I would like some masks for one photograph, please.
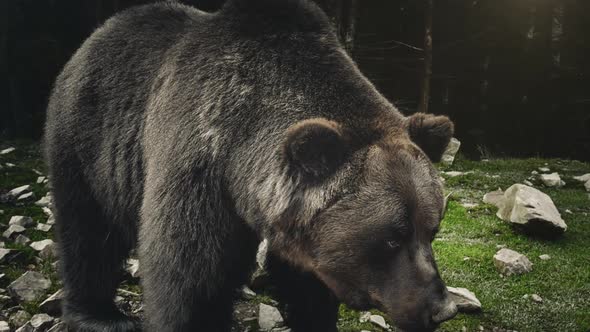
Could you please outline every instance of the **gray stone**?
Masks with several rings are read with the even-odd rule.
[[[44,223],[38,223],[36,229],[41,231],[46,232],[50,231],[52,227],[52,225]]]
[[[51,285],[51,281],[43,276],[41,273],[33,271],[28,271],[8,286],[8,291],[12,297],[21,302],[26,301],[35,301],[44,294]]]
[[[585,174],[580,176],[577,176],[573,177],[573,179],[580,182],[585,183],[589,181],[590,181],[590,173]]]
[[[50,193],[47,194],[47,195],[43,197],[39,200],[35,202],[35,205],[42,207],[48,207],[52,205],[52,197]]]
[[[20,327],[24,325],[30,320],[31,316],[29,313],[23,310],[19,310],[11,315],[10,314],[9,323],[12,327],[16,328]]]
[[[441,162],[446,165],[452,165],[454,161],[456,155],[460,148],[461,144],[461,142],[457,139],[453,137],[450,141],[446,149],[443,154],[442,159],[441,157]]]
[[[546,167],[539,167],[538,170],[543,173],[549,173],[551,171],[550,168]]]
[[[29,227],[33,226],[35,223],[31,217],[25,216],[12,216],[10,220],[9,221],[9,225],[18,225],[26,228]]]
[[[23,245],[24,246],[28,245],[31,241],[29,238],[21,234],[19,234],[16,238],[14,242],[17,244]]]
[[[139,271],[139,266],[140,268],[139,261],[140,260],[131,258],[127,260],[126,271],[128,272],[130,276],[134,278],[138,278],[140,276]]]
[[[249,300],[255,298],[257,294],[247,286],[243,286],[241,290],[242,297]]]
[[[46,177],[45,176],[41,176],[37,178],[36,183],[39,184],[43,184],[44,180],[45,182]]]
[[[259,309],[258,322],[259,326],[262,331],[271,331],[272,329],[281,327],[285,324],[283,318],[278,309],[272,306],[267,305],[263,303],[259,303]]]
[[[21,233],[25,231],[25,228],[19,225],[10,225],[7,229],[3,234],[3,238],[4,237],[8,239],[15,237],[16,235]]]
[[[504,193],[501,188],[498,188],[497,190],[487,193],[483,196],[483,202],[489,204],[494,205],[498,207],[500,207],[504,199]]]
[[[546,260],[550,260],[551,258],[551,256],[547,254],[543,254],[539,256],[540,259],[546,261]]]
[[[527,180],[524,180],[523,183],[524,184],[528,186],[531,186],[532,188],[533,184],[533,183]]]
[[[43,312],[51,315],[58,316],[61,314],[61,306],[64,293],[62,288],[55,293],[50,296],[40,304],[39,308]]]
[[[590,192],[590,180],[588,181],[584,184],[584,185],[587,192]]]
[[[543,299],[537,294],[533,294],[532,293],[531,298],[534,302],[541,303],[543,302]]]
[[[9,148],[4,149],[0,151],[0,155],[5,155],[10,153],[16,150],[17,149],[13,147],[9,147]]]
[[[49,207],[43,207],[42,209],[45,215],[49,216],[47,217],[53,216],[53,213]]]
[[[55,325],[50,329],[46,332],[68,332],[68,330],[67,325],[63,322],[61,322]]]
[[[368,311],[361,313],[360,317],[359,318],[359,322],[364,323],[368,322],[372,313]]]
[[[8,322],[4,321],[0,321],[0,332],[10,332],[10,328]]]
[[[567,230],[567,226],[558,211],[550,197],[537,189],[521,184],[515,184],[506,190],[504,194],[504,199],[500,205],[497,215],[500,219],[523,226],[532,232],[549,234],[562,233]]]
[[[494,264],[498,271],[506,276],[515,275],[526,273],[532,271],[532,265],[533,265],[527,257],[517,252],[507,248],[503,248],[498,251],[494,256]]]
[[[30,321],[23,325],[14,332],[35,332],[35,328],[32,325]]]
[[[42,314],[37,314],[32,317],[30,321],[31,325],[37,330],[42,330],[46,329],[50,326],[51,326],[54,320],[54,318],[44,313],[40,313]]]
[[[7,196],[12,199],[16,198],[22,195],[31,191],[31,186],[29,185],[22,185],[24,186],[17,187],[11,190],[7,193]]]
[[[4,262],[8,261],[8,260],[11,255],[13,251],[13,250],[10,249],[0,248],[0,263],[4,263]]]
[[[462,176],[466,174],[469,174],[469,172],[451,171],[447,171],[449,172],[444,172],[442,173],[449,177],[455,177]]]
[[[471,312],[478,311],[482,308],[481,303],[477,298],[474,293],[465,288],[446,287],[452,299],[455,303],[457,307],[460,312]]]
[[[55,242],[52,243],[44,247],[39,253],[39,257],[40,257],[47,260],[53,258],[57,258],[59,257],[59,253],[57,245]]]
[[[560,177],[558,173],[553,173],[549,174],[544,174],[540,175],[540,179],[546,187],[561,187],[565,185],[565,183]]]
[[[259,288],[263,286],[268,283],[269,276],[266,270],[266,261],[268,249],[268,240],[264,239],[259,245],[258,250],[256,256],[256,269],[251,277],[250,284],[254,289]]]
[[[382,316],[378,315],[371,315],[369,318],[369,322],[386,330],[390,328],[389,324],[387,324],[385,320]]]
[[[41,251],[47,247],[48,246],[50,246],[54,244],[54,241],[50,239],[44,239],[46,240],[37,241],[30,244],[30,247],[37,251]]]
[[[26,201],[34,199],[34,197],[35,197],[33,192],[30,192],[23,194],[19,196],[17,200],[20,201]]]

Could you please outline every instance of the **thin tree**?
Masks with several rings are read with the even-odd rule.
[[[425,24],[424,47],[424,56],[422,76],[422,88],[417,110],[420,112],[427,113],[428,111],[430,96],[432,71],[433,51],[433,40],[432,36],[433,18],[433,0],[425,0]]]

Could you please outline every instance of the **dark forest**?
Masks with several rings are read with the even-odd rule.
[[[458,138],[464,142],[464,152],[475,158],[490,156],[554,156],[588,160],[590,153],[590,68],[586,60],[590,54],[589,23],[590,2],[582,0],[444,0],[433,1],[317,0],[331,18],[345,46],[366,76],[404,113],[409,114],[418,110],[449,115],[456,123]],[[68,58],[94,29],[116,12],[131,6],[149,2],[144,0],[11,0],[0,2],[0,132],[2,137],[38,139],[41,135],[48,96],[54,79]],[[204,10],[215,11],[221,4],[221,0],[184,0]]]

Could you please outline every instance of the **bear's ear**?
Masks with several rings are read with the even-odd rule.
[[[284,154],[289,168],[297,174],[302,176],[310,180],[319,180],[323,177],[332,174],[343,163],[347,153],[348,147],[348,140],[345,136],[341,127],[338,123],[321,118],[302,121],[290,127],[287,131],[287,137],[284,143]]]
[[[431,114],[417,113],[411,116],[406,118],[406,123],[409,134],[413,142],[420,147],[433,162],[439,162],[454,133],[454,125],[447,116],[436,116]]]

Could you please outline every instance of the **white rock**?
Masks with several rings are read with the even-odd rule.
[[[0,321],[0,332],[10,332],[10,328],[8,322],[4,321]]]
[[[533,294],[532,293],[531,298],[534,302],[541,303],[543,302],[543,299],[537,294]]]
[[[573,177],[573,179],[583,183],[590,181],[590,173],[585,174],[580,176],[577,176]]]
[[[10,220],[9,221],[9,225],[17,225],[27,228],[25,227],[30,227],[34,225],[35,223],[31,217],[25,216],[12,216]]]
[[[450,141],[441,159],[441,162],[446,165],[452,165],[454,161],[456,155],[460,148],[461,144],[461,142],[457,139],[453,137]]]
[[[544,174],[540,175],[540,179],[543,183],[545,185],[549,187],[560,187],[565,185],[565,183],[560,177],[558,173],[553,173],[549,174]]]
[[[21,196],[21,195],[31,191],[31,186],[29,185],[22,185],[24,186],[17,187],[9,191],[7,194],[10,198],[15,198]]]
[[[64,293],[63,289],[61,289],[56,292],[50,296],[39,305],[41,311],[51,315],[60,315],[61,311],[61,306]]]
[[[10,225],[7,229],[3,234],[3,237],[8,238],[6,239],[11,238],[17,234],[19,234],[25,231],[25,228],[19,225]]]
[[[447,171],[449,172],[444,172],[442,173],[450,177],[455,177],[462,176],[469,173],[467,173],[458,171]]]
[[[550,260],[551,258],[551,256],[547,254],[543,254],[538,257],[542,260]]]
[[[50,280],[45,278],[41,273],[33,271],[27,271],[27,272],[10,284],[7,288],[12,297],[22,302],[25,301],[35,301],[46,292],[46,290],[50,288],[51,284]]]
[[[55,218],[52,214],[51,217],[50,215],[46,222],[46,224],[53,225],[55,224]]]
[[[530,172],[532,173],[530,174],[534,175],[538,175],[539,174],[538,171],[534,170]]]
[[[18,197],[17,200],[19,201],[23,201],[30,200],[34,198],[34,194],[33,192],[30,192],[23,194]]]
[[[47,207],[51,206],[52,202],[52,197],[50,193],[47,194],[47,195],[43,197],[39,200],[35,202],[35,205],[42,207]]]
[[[57,244],[53,242],[48,245],[45,246],[39,253],[39,257],[40,257],[47,260],[47,259],[56,258],[59,256],[59,252],[57,246]]]
[[[54,318],[44,313],[40,313],[42,314],[37,314],[32,317],[30,321],[31,325],[36,329],[41,330],[48,328],[53,323],[54,319]]]
[[[61,322],[55,325],[46,332],[69,332],[69,330],[66,324],[67,323]]]
[[[23,245],[24,246],[28,245],[31,241],[29,238],[21,234],[19,234],[16,238],[14,242],[17,244]]]
[[[496,215],[501,219],[515,224],[522,225],[532,232],[549,234],[562,233],[567,230],[567,226],[558,211],[550,197],[537,189],[520,184],[515,184],[506,190],[504,194],[504,199]]]
[[[546,167],[539,167],[538,170],[543,173],[549,173],[551,171],[550,168]]]
[[[54,241],[50,239],[44,239],[46,240],[37,241],[30,244],[30,247],[37,251],[41,251],[45,249],[48,246],[50,246],[54,244]]]
[[[474,293],[465,288],[446,287],[448,291],[451,296],[451,299],[456,303],[457,307],[460,312],[472,312],[480,310],[482,308],[481,303],[477,298]]]
[[[498,188],[498,190],[487,193],[483,196],[483,202],[489,204],[494,205],[498,207],[500,207],[504,199],[504,193],[501,188]]]
[[[9,148],[4,149],[0,151],[0,155],[5,155],[10,153],[16,150],[17,149],[13,147],[9,147]]]
[[[43,211],[45,215],[49,217],[53,215],[53,213],[51,209],[47,207],[42,207],[42,211]]]
[[[44,176],[39,176],[36,181],[37,184],[41,184],[45,181],[46,177]]]
[[[241,290],[242,297],[249,300],[255,298],[257,294],[251,289],[247,286],[244,285]]]
[[[30,321],[29,321],[16,330],[15,332],[35,332],[35,328],[32,325]]]
[[[359,322],[363,323],[368,322],[372,314],[371,312],[367,311],[362,313],[361,314],[359,318]]]
[[[532,271],[532,265],[533,265],[527,257],[517,252],[507,248],[503,248],[498,251],[494,256],[494,264],[498,271],[507,276],[521,274],[526,273]]]
[[[588,181],[584,184],[584,185],[587,192],[590,192],[590,180]]]
[[[134,278],[138,278],[140,276],[139,271],[139,267],[140,267],[138,259],[130,258],[127,261],[127,265],[126,270],[129,274],[130,276]]]
[[[5,163],[6,167],[11,168],[15,167],[16,165],[12,163],[7,163],[9,162]]]
[[[23,310],[19,310],[10,315],[9,320],[9,324],[13,326],[18,327],[25,325],[29,320],[32,316],[27,312]]]
[[[38,223],[36,227],[36,229],[41,231],[46,232],[50,231],[52,227],[52,225],[48,224]]]
[[[528,186],[531,186],[532,188],[533,184],[533,183],[527,180],[524,180],[523,183],[524,184]]]
[[[389,324],[387,324],[385,320],[382,316],[378,315],[372,315],[369,317],[369,321],[373,324],[378,326],[384,329],[389,329]]]
[[[269,331],[275,328],[281,327],[285,324],[283,318],[278,309],[272,306],[267,305],[263,303],[259,303],[259,309],[258,322],[259,326],[262,331]]]

